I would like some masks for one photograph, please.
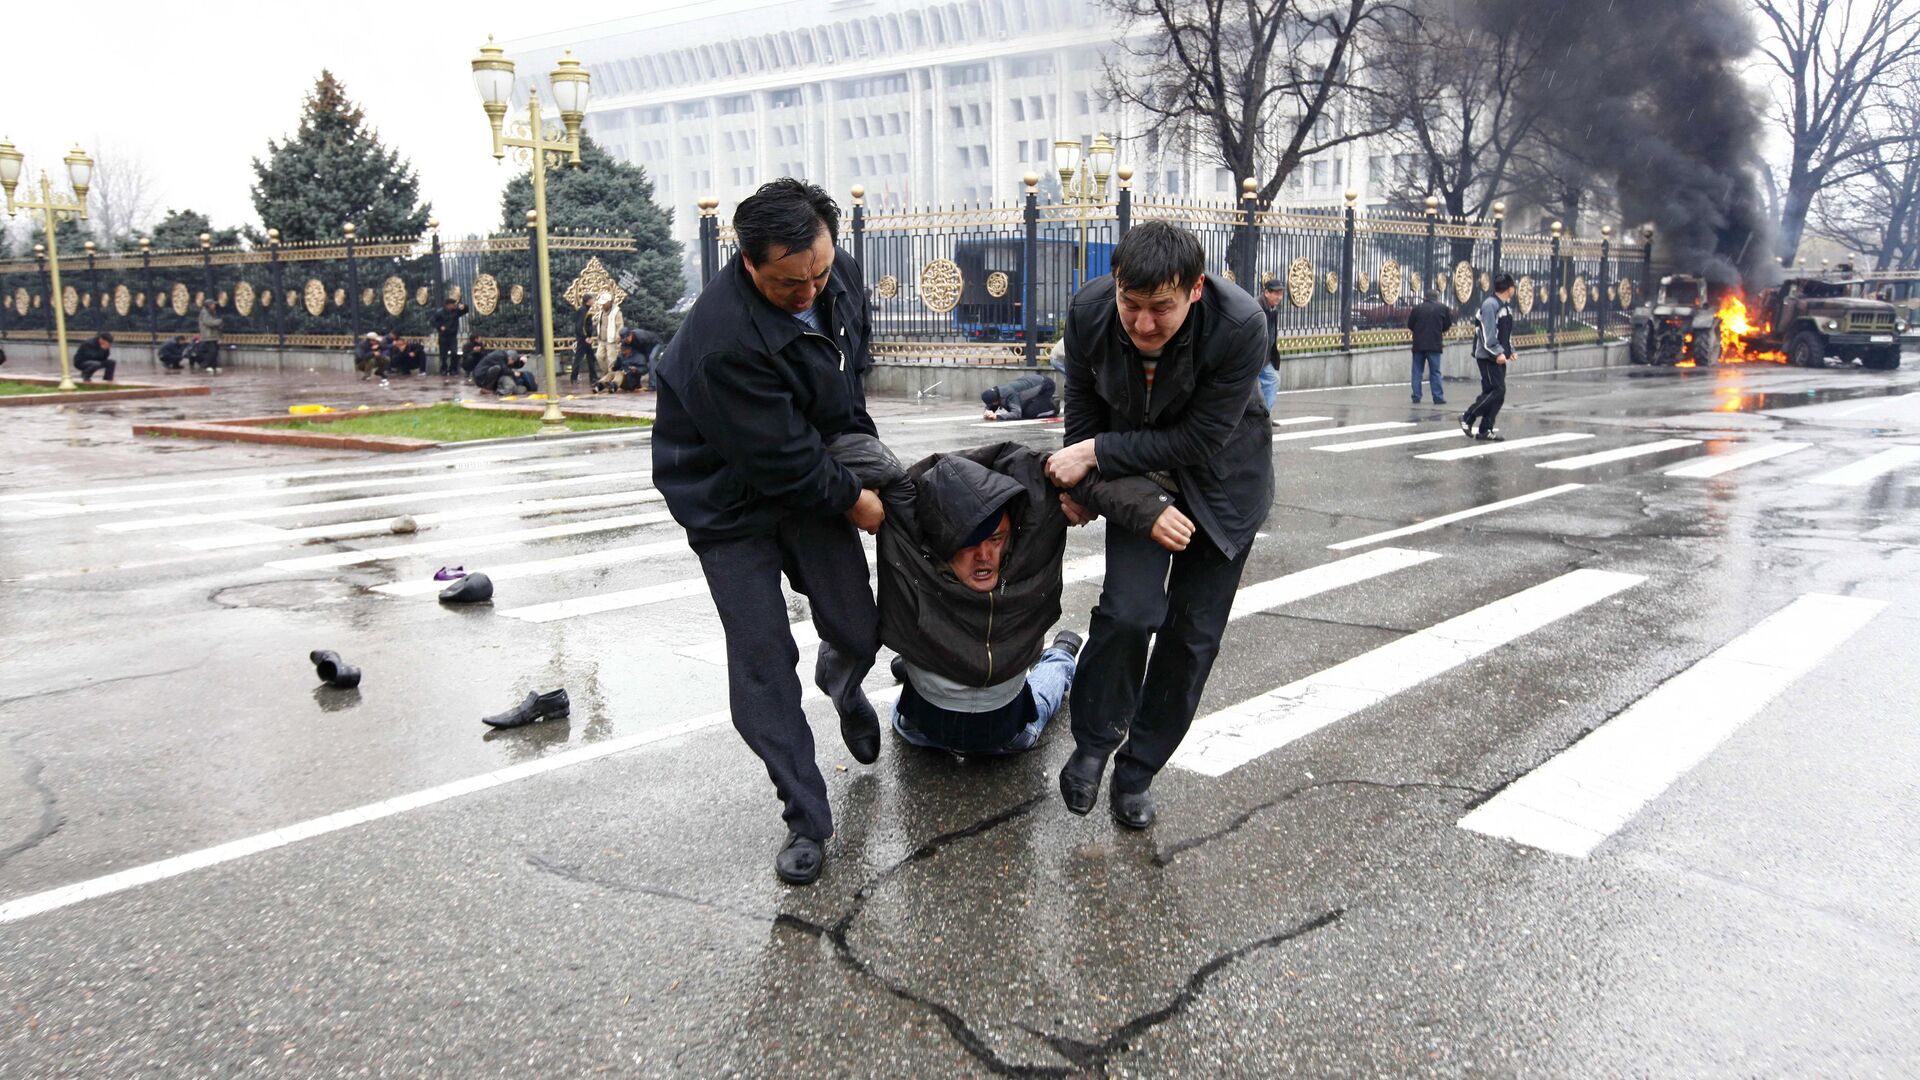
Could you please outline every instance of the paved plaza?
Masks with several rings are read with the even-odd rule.
[[[789,890],[769,870],[783,828],[767,775],[730,728],[721,629],[697,563],[652,486],[648,434],[630,431],[373,456],[131,437],[134,422],[452,396],[436,378],[382,392],[333,374],[231,372],[209,397],[9,411],[0,499],[0,1076],[101,1075],[713,1076],[1910,1075],[1920,1070],[1915,766],[1920,750],[1920,372],[1756,368],[1595,370],[1514,379],[1498,445],[1461,438],[1455,408],[1408,405],[1405,385],[1284,394],[1274,410],[1276,502],[1250,561],[1195,728],[1156,786],[1160,823],[1140,835],[1063,810],[1053,777],[1073,747],[1064,718],[1018,759],[958,759],[888,738],[876,766],[854,763],[824,698],[807,702],[839,827],[818,885]],[[1057,447],[1058,423],[985,423],[968,403],[874,402],[880,433],[902,459],[1004,439]],[[1064,624],[1084,630],[1105,570],[1102,523],[1070,534]],[[478,718],[558,685],[572,694],[572,720],[492,733]],[[491,606],[443,609],[432,574],[453,564],[493,577]],[[316,688],[309,650],[334,649],[366,672],[357,691]],[[793,598],[804,672],[819,642]],[[893,700],[884,655],[867,686],[877,705]]]

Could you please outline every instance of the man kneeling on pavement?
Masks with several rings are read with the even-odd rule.
[[[890,453],[870,436],[846,434],[831,445],[833,455],[888,504],[878,543],[878,603],[882,642],[899,653],[891,670],[903,686],[891,720],[896,734],[914,745],[962,754],[1013,754],[1032,748],[1067,697],[1080,644],[1079,635],[1063,629],[1048,646],[1045,636],[1059,619],[1068,518],[1046,474],[1046,454],[1012,442],[929,456],[902,474]],[[1076,502],[1110,518],[1115,527],[1146,536],[1177,551],[1178,536],[1192,529],[1164,488],[1144,477],[1104,481],[1095,474],[1074,489]]]

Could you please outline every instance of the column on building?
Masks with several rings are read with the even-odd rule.
[[[994,56],[989,62],[989,90],[988,97],[991,107],[988,119],[988,162],[990,203],[997,205],[1010,200],[1006,163],[1014,157],[1009,152],[1009,123],[1007,59],[1002,56]]]

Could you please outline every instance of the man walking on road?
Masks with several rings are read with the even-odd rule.
[[[1108,757],[1117,754],[1110,794],[1111,814],[1124,826],[1146,829],[1156,817],[1148,787],[1187,733],[1215,658],[1252,541],[1272,502],[1271,425],[1251,389],[1273,349],[1265,318],[1254,299],[1234,284],[1204,274],[1204,252],[1194,234],[1162,221],[1133,226],[1112,252],[1112,275],[1091,282],[1076,295],[1066,322],[1068,400],[1064,448],[1048,460],[1049,477],[1069,489],[1096,467],[1105,479],[1144,475],[1166,489],[1190,526],[1176,552],[1150,538],[1109,529],[1104,584],[1071,696],[1072,729],[1078,746],[1058,778],[1068,810],[1084,816],[1094,805]],[[1085,508],[1063,496],[1070,519],[1090,517]]]
[[[658,400],[652,447],[655,484],[701,562],[725,632],[732,721],[746,743],[762,759],[782,801],[789,833],[774,862],[780,880],[801,886],[818,878],[833,824],[795,669],[799,661],[780,581],[782,575],[807,598],[822,641],[813,677],[838,710],[843,739],[857,761],[870,765],[879,754],[879,719],[860,686],[879,648],[878,614],[856,528],[877,534],[886,515],[880,498],[828,453],[826,443],[845,432],[878,435],[865,403],[863,379],[872,362],[868,346],[869,317],[857,263],[835,248],[840,209],[821,188],[786,177],[766,184],[738,205],[734,219],[740,252],[703,290],[655,374]]]
[[[1421,302],[1415,305],[1409,315],[1407,324],[1412,336],[1412,403],[1419,404],[1422,399],[1423,366],[1430,381],[1433,401],[1436,405],[1445,404],[1441,363],[1444,346],[1444,335],[1454,323],[1451,309],[1440,303],[1437,290],[1426,290]]]
[[[1495,428],[1495,422],[1505,399],[1507,367],[1514,354],[1511,342],[1512,316],[1509,305],[1517,285],[1511,276],[1503,273],[1494,281],[1492,293],[1484,299],[1476,321],[1473,353],[1481,375],[1482,392],[1461,417],[1462,433],[1481,441],[1505,441]]]

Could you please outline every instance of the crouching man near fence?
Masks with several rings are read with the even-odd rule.
[[[1094,804],[1109,756],[1117,756],[1109,794],[1113,817],[1124,826],[1146,829],[1156,814],[1147,789],[1182,741],[1191,723],[1220,643],[1252,542],[1272,503],[1271,425],[1254,386],[1273,349],[1266,320],[1254,298],[1229,282],[1204,274],[1204,252],[1194,234],[1165,222],[1134,225],[1112,252],[1112,275],[1089,282],[1075,297],[1065,327],[1068,384],[1065,447],[1049,459],[1047,472],[1056,485],[1070,489],[1096,468],[1104,478],[1146,476],[1163,488],[1194,527],[1188,544],[1177,551],[1121,529],[1108,530],[1104,584],[1081,662],[1087,674],[1071,688],[1071,718],[1077,748],[1058,777],[1068,810],[1086,815]],[[1077,522],[1090,513],[1067,496],[1062,504]]]

